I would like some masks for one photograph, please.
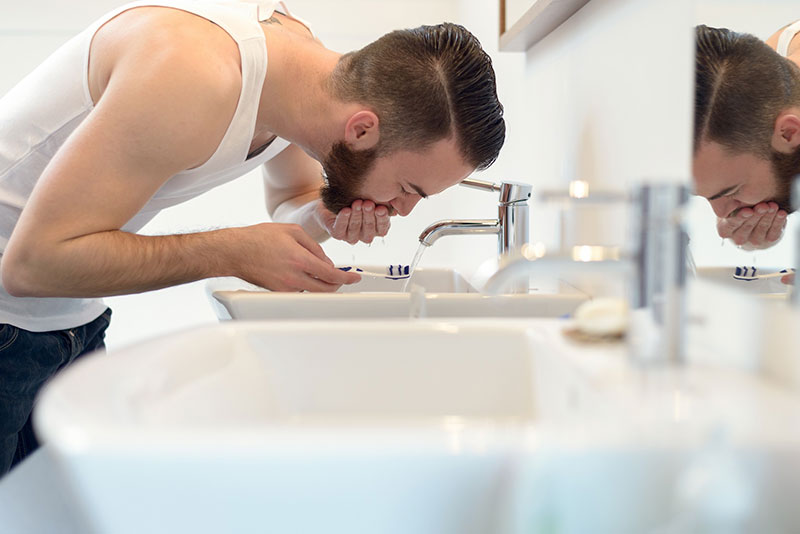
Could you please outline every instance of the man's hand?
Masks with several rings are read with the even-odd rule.
[[[780,238],[786,225],[786,219],[787,213],[779,208],[775,202],[763,202],[754,206],[741,208],[728,217],[724,218],[718,218],[717,227],[719,235],[724,238],[728,238],[738,245],[745,245],[755,249],[767,248],[775,244]]]
[[[294,224],[264,223],[259,225],[238,229],[243,238],[241,242],[247,250],[246,258],[240,259],[238,276],[250,282],[275,291],[301,291],[334,292],[343,284],[348,284],[360,281],[360,276],[354,273],[344,272],[334,267],[333,263],[325,254],[321,246],[299,226]]]
[[[337,215],[327,210],[319,201],[317,208],[317,214],[319,219],[328,232],[333,238],[346,241],[351,244],[355,244],[360,241],[370,244],[376,236],[385,236],[389,230],[390,224],[389,210],[386,206],[378,205],[371,201],[358,199],[350,207],[342,209]]]

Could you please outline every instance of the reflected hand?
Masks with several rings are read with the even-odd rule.
[[[777,202],[763,202],[754,206],[741,208],[735,211],[729,216],[725,218],[718,218],[717,225],[718,232],[721,237],[730,239],[739,246],[748,245],[754,248],[763,249],[774,245],[780,238],[786,225],[787,212],[778,207]]]
[[[337,214],[330,212],[319,202],[318,207],[318,215],[327,231],[333,238],[346,241],[351,244],[355,244],[359,241],[370,244],[376,236],[385,236],[388,232],[390,225],[390,211],[385,205],[376,205],[373,201],[357,199],[353,202],[351,206],[343,209]]]

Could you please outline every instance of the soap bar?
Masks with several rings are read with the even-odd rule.
[[[582,304],[574,313],[575,327],[578,331],[588,335],[602,337],[615,337],[624,335],[628,327],[628,307],[625,299],[611,298],[596,298]]]

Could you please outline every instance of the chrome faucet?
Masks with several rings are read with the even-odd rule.
[[[531,196],[532,186],[528,184],[509,182],[494,183],[475,179],[464,179],[461,185],[478,189],[499,193],[498,218],[494,219],[441,220],[430,225],[419,236],[420,243],[427,246],[433,245],[439,238],[450,235],[479,234],[498,234],[498,254],[504,255],[518,251],[529,242],[530,230],[528,200]]]
[[[646,184],[627,197],[606,197],[616,201],[626,198],[638,207],[633,213],[634,245],[622,251],[614,247],[573,247],[572,253],[552,256],[538,255],[527,249],[521,255],[498,270],[485,284],[483,291],[490,294],[498,294],[511,283],[516,283],[536,272],[557,275],[591,272],[617,275],[633,281],[628,295],[631,309],[631,327],[629,333],[632,352],[640,361],[662,361],[683,363],[685,353],[685,296],[687,235],[683,227],[682,210],[688,202],[688,187],[674,184]],[[575,201],[588,202],[594,201],[589,197]]]

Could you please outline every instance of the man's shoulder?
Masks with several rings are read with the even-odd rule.
[[[98,30],[92,43],[90,69],[93,62],[106,72],[99,73],[101,78],[106,80],[116,71],[136,71],[142,77],[152,75],[170,78],[181,77],[198,84],[197,90],[216,92],[223,97],[237,96],[241,85],[241,62],[237,43],[222,28],[199,16],[176,9],[153,7],[143,7],[130,10],[111,20]]]
[[[241,91],[241,76],[237,44],[225,33],[196,22],[196,17],[175,19],[175,10],[161,10],[167,13],[147,13],[136,18],[113,20],[114,25],[97,34],[90,53],[89,72],[90,91],[96,106],[93,114],[104,117],[103,124],[124,123],[133,134],[126,141],[129,150],[142,154],[157,154],[169,145],[169,159],[191,168],[207,160],[217,147],[234,115]]]

